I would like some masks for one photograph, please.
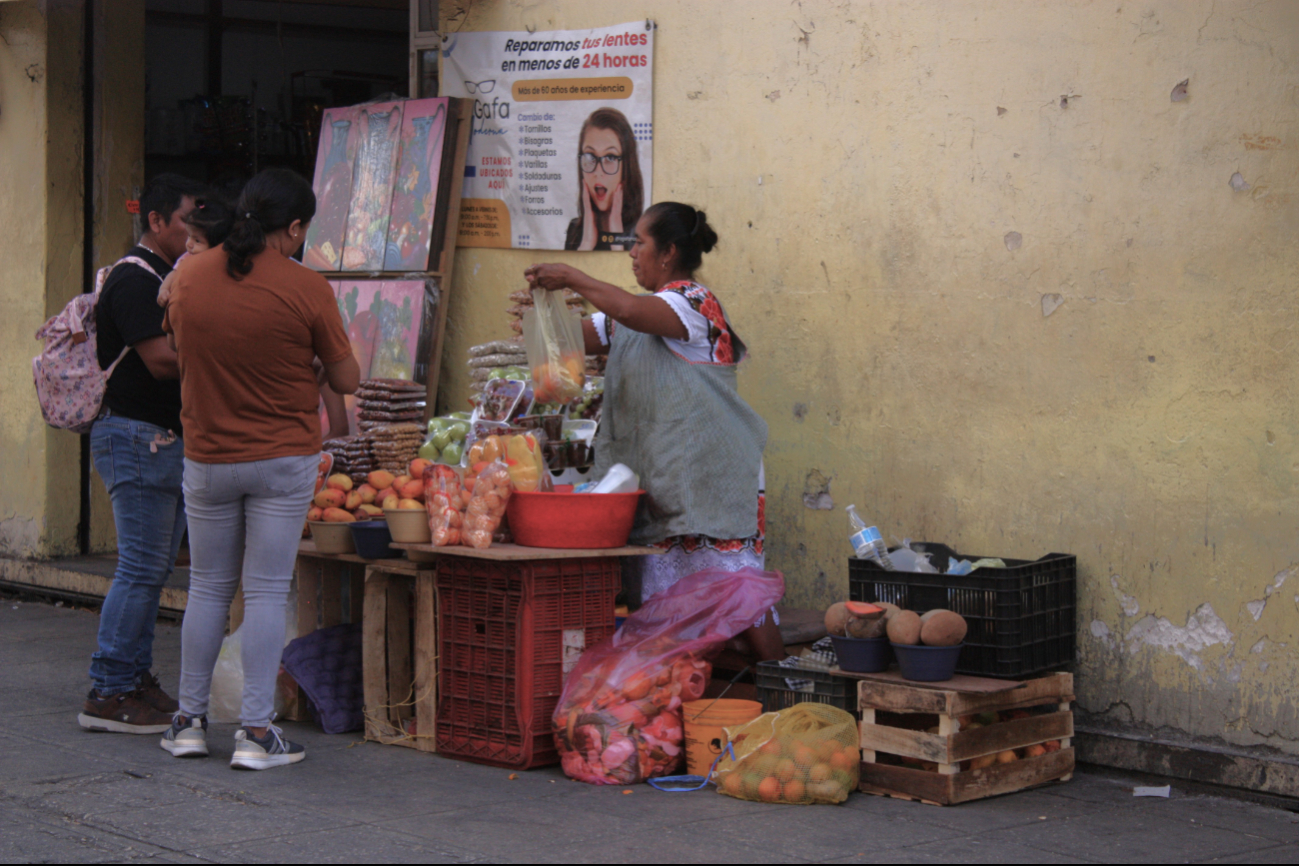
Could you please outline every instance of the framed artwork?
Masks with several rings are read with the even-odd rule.
[[[316,214],[308,229],[303,255],[303,263],[316,270],[335,271],[340,269],[346,228],[352,195],[354,165],[360,140],[359,109],[355,107],[325,109],[323,116],[313,186],[317,199]]]
[[[349,271],[377,271],[383,269],[402,124],[402,102],[389,102],[361,106],[357,123],[361,128],[342,256],[342,269]]]
[[[434,225],[449,103],[447,97],[407,101],[404,106],[400,138],[400,156],[392,200],[383,270],[391,271],[423,270],[429,267],[430,245]]]

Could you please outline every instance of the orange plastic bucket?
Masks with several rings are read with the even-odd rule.
[[[707,776],[716,758],[726,747],[728,740],[725,728],[748,723],[763,713],[763,705],[755,701],[735,699],[702,699],[683,704],[683,721],[686,752],[687,773],[691,775]]]

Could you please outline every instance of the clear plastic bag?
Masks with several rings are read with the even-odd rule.
[[[425,505],[434,546],[449,546],[462,543],[464,512],[470,498],[461,482],[459,473],[453,468],[442,464],[431,464],[424,469]]]
[[[842,803],[858,786],[860,767],[859,732],[853,716],[842,709],[825,704],[807,702],[773,713],[767,713],[748,723],[727,729],[732,749],[723,754],[714,772],[714,779],[721,794],[745,800],[787,804]]]
[[[711,676],[711,657],[731,638],[747,629],[784,595],[783,575],[748,568],[733,572],[710,568],[684,578],[647,601],[612,637],[584,652],[566,681],[553,721],[563,769],[569,777],[594,784],[630,784],[676,772],[684,753],[681,708],[685,702],[702,698]]]
[[[480,471],[474,479],[470,488],[471,494],[466,511],[461,541],[464,545],[484,549],[491,546],[494,534],[498,529],[504,516],[512,490],[510,474],[505,464],[498,460]]]
[[[561,295],[536,288],[533,292],[534,307],[524,313],[523,323],[525,343],[536,401],[543,404],[566,403],[582,396],[585,379],[585,347],[580,314],[568,308]]]

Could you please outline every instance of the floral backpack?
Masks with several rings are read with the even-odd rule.
[[[97,351],[95,310],[103,287],[112,270],[122,264],[135,264],[161,280],[151,266],[139,257],[127,256],[97,272],[94,291],[78,295],[37,331],[36,338],[46,341],[42,353],[32,359],[32,367],[37,395],[45,422],[54,427],[78,433],[88,433],[100,410],[107,383],[116,367],[131,349],[128,344],[106,371],[100,368]]]

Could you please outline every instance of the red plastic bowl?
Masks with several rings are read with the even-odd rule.
[[[608,494],[553,492],[513,493],[506,508],[510,530],[517,544],[532,547],[572,549],[607,549],[625,546],[634,522],[638,501],[643,491],[630,493]]]

